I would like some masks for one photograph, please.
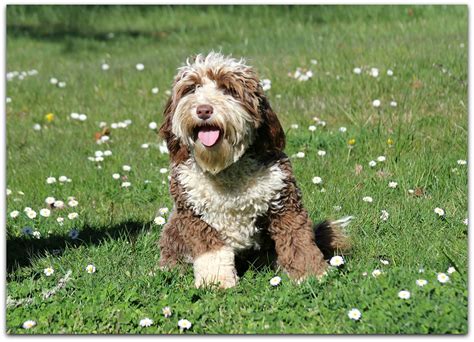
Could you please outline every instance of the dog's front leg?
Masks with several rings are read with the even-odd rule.
[[[179,229],[181,237],[186,243],[193,259],[193,264],[196,287],[208,286],[215,284],[222,288],[227,288],[234,287],[237,283],[238,279],[235,267],[234,252],[232,248],[226,246],[219,233],[213,228],[190,210],[187,209],[177,210],[175,222],[179,222]]]

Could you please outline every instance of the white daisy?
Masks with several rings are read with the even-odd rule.
[[[343,258],[342,256],[336,255],[337,256],[333,256],[330,260],[330,265],[336,267],[338,267],[344,264],[345,263]]]
[[[11,212],[10,211],[10,216],[11,218],[15,218],[19,216],[19,211],[15,210]]]
[[[274,277],[270,279],[270,284],[273,286],[278,286],[281,282],[281,277],[277,276]]]
[[[348,312],[348,317],[353,320],[359,320],[361,316],[361,312],[358,309],[354,308]]]
[[[74,212],[73,213],[69,213],[68,216],[69,219],[71,220],[76,219],[79,215],[78,213]]]
[[[154,223],[161,226],[162,225],[166,223],[165,217],[164,219],[162,216],[157,216],[156,218],[155,216]]]
[[[347,131],[347,128],[343,126],[342,125],[339,129],[339,132],[343,133]]]
[[[160,215],[165,215],[169,213],[169,209],[166,207],[162,207],[161,209],[160,207],[158,211]]]
[[[58,79],[53,77],[51,78],[50,79],[50,83],[54,85],[56,85],[58,83]]]
[[[416,281],[416,285],[420,286],[421,287],[422,287],[428,284],[427,280],[423,279],[417,279]]]
[[[113,179],[117,180],[120,179],[120,174],[116,173],[115,173],[112,175]]]
[[[380,219],[384,221],[387,221],[389,217],[389,214],[386,210],[382,210],[381,212]]]
[[[378,269],[376,269],[371,272],[373,273],[371,273],[374,278],[380,276],[382,273],[382,271]]]
[[[361,68],[357,67],[356,66],[353,70],[354,73],[357,74],[361,74],[362,70]]]
[[[379,75],[379,70],[376,68],[371,68],[370,72],[368,73],[373,77],[378,77]]]
[[[374,100],[373,99],[372,106],[378,108],[376,107],[380,107],[381,103],[382,102],[378,99]]]
[[[192,324],[189,320],[185,319],[182,319],[178,321],[178,325],[181,330],[186,330],[191,328]]]
[[[28,218],[32,219],[36,218],[37,214],[34,210],[29,210],[25,212],[27,213],[25,214],[29,217]]]
[[[317,155],[322,157],[326,155],[326,151],[322,150],[318,150]]]
[[[406,290],[402,290],[398,292],[398,297],[402,299],[409,299],[411,296],[410,292]]]
[[[43,271],[46,276],[51,276],[54,272],[54,270],[51,266],[46,268],[45,267],[44,271]]]
[[[145,318],[140,320],[139,325],[142,327],[148,327],[152,325],[153,324],[153,320],[149,318]]]
[[[379,156],[378,158],[377,156],[377,161],[380,162],[384,162],[386,159],[386,157],[384,156]]]
[[[298,152],[296,155],[297,158],[304,158],[305,157],[305,153],[303,152]]]
[[[375,167],[377,163],[375,163],[377,162],[373,160],[368,163],[370,167]]]
[[[36,131],[40,131],[42,128],[40,124],[37,123],[33,125],[33,129]]]
[[[103,153],[104,156],[108,156],[107,157],[112,155],[112,151],[108,150],[105,150]]]
[[[166,168],[160,168],[159,172],[162,174],[164,174],[168,172],[168,169]]]
[[[323,182],[321,177],[316,176],[312,178],[312,182],[315,184],[321,184]]]
[[[457,160],[457,164],[460,165],[466,165],[467,163],[467,161],[465,160]]]
[[[149,148],[149,144],[147,143],[143,143],[141,146],[142,149],[148,149]]]
[[[155,87],[151,89],[151,92],[154,94],[158,94],[159,90],[159,88],[157,87]]]
[[[448,268],[447,273],[449,274],[451,274],[457,271],[456,270],[455,268],[451,266],[451,267]]]
[[[122,168],[122,170],[127,172],[131,171],[131,166],[127,165],[123,165]]]
[[[384,259],[380,259],[380,262],[384,265],[388,265],[390,262],[389,261]]]
[[[105,71],[109,70],[110,67],[109,66],[107,63],[103,63],[101,66],[101,68],[104,72]]]
[[[91,274],[96,272],[96,267],[92,264],[88,264],[90,265],[87,265],[85,269],[87,273]]]
[[[167,307],[162,308],[162,312],[165,317],[166,318],[170,317],[172,314],[172,312],[170,307],[166,306]]]
[[[80,113],[76,113],[74,112],[70,114],[70,117],[75,120],[78,120],[80,115],[78,114]]]
[[[437,276],[437,280],[441,283],[446,283],[450,280],[449,276],[444,273],[438,273]]]
[[[389,76],[393,76],[393,71],[390,69],[387,70],[387,75]]]
[[[314,132],[316,130],[316,126],[312,125],[311,125],[307,128],[312,132]]]
[[[63,217],[59,217],[55,220],[60,224],[58,225],[63,225],[64,219]]]
[[[131,182],[122,182],[121,187],[126,188],[130,187],[131,186]]]
[[[391,107],[397,107],[397,102],[395,101],[391,101],[390,104]]]
[[[398,185],[398,183],[394,181],[390,181],[388,185],[390,188],[396,188]]]
[[[60,200],[58,200],[54,202],[53,206],[56,208],[60,209],[64,208],[64,202]]]
[[[32,320],[29,320],[25,321],[22,325],[22,327],[25,329],[29,329],[34,327],[35,325],[36,327],[36,322]]]
[[[293,129],[298,129],[299,127],[299,125],[297,124],[291,124],[290,128],[291,127]]]
[[[150,129],[155,130],[157,129],[158,125],[156,122],[150,122],[148,126]]]
[[[51,212],[49,209],[45,208],[44,208],[39,211],[39,212],[41,216],[45,217],[49,217]]]
[[[373,202],[373,198],[369,196],[366,196],[361,199],[365,202],[371,203]]]
[[[32,234],[34,238],[39,239],[41,238],[41,233],[39,231],[35,230]]]
[[[76,207],[78,205],[78,201],[74,200],[76,199],[71,199],[68,203],[69,206],[72,207]]]
[[[80,114],[78,118],[79,121],[86,121],[87,119],[87,115],[85,114]]]
[[[434,211],[439,217],[440,215],[440,217],[445,215],[445,211],[441,208],[438,207],[434,209]]]
[[[140,71],[144,70],[145,67],[144,66],[142,63],[140,63],[136,64],[136,70]]]
[[[56,178],[54,177],[48,177],[46,180],[47,184],[52,184],[56,182]]]

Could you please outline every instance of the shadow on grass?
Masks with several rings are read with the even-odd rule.
[[[60,255],[64,252],[65,248],[75,248],[82,245],[88,246],[91,245],[98,245],[102,242],[108,240],[115,240],[120,238],[124,238],[130,241],[135,241],[138,235],[142,232],[147,230],[151,225],[150,223],[130,221],[121,223],[111,227],[94,227],[86,226],[80,229],[78,238],[73,239],[66,235],[51,235],[46,238],[37,239],[27,236],[23,236],[7,239],[7,276],[13,271],[20,267],[30,266],[33,259],[44,256],[47,254]]]

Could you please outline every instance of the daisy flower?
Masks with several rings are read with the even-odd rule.
[[[54,202],[53,205],[56,208],[60,209],[64,208],[64,202],[60,200],[58,200]]]
[[[88,264],[90,265],[87,265],[85,269],[87,273],[91,274],[96,272],[96,267],[92,264]]]
[[[166,306],[167,307],[162,308],[162,312],[165,317],[166,318],[170,317],[172,314],[172,312],[170,307]]]
[[[56,178],[54,177],[48,177],[46,180],[47,184],[52,184],[56,182]]]
[[[377,99],[372,102],[373,107],[380,107],[381,103],[381,101]]]
[[[416,281],[416,285],[420,286],[418,287],[422,287],[426,285],[427,285],[428,281],[427,283],[427,280],[423,279],[417,279]]]
[[[370,76],[374,77],[375,78],[379,76],[379,70],[376,68],[371,68],[370,73],[369,71]]]
[[[31,219],[32,219],[36,218],[37,214],[34,210],[28,210],[26,213],[27,216]]]
[[[386,159],[386,157],[384,156],[379,156],[378,158],[377,156],[377,161],[380,162],[384,162]]]
[[[101,66],[101,68],[104,72],[105,71],[109,70],[110,67],[109,66],[107,63],[103,63]]]
[[[382,210],[381,212],[380,219],[384,221],[387,221],[389,217],[389,214],[386,210]]]
[[[150,148],[149,147],[149,144],[145,143],[141,145],[141,148],[146,149]]]
[[[312,132],[314,132],[316,130],[316,126],[312,125],[311,125],[307,128]]]
[[[391,188],[395,188],[399,185],[397,184],[399,183],[393,181],[389,182],[388,186]]]
[[[299,127],[299,125],[297,124],[291,124],[290,128],[291,127],[293,129],[298,129]]]
[[[169,209],[166,207],[162,207],[161,209],[160,207],[158,211],[160,215],[165,215],[169,213]]]
[[[393,71],[390,69],[387,70],[387,75],[389,76],[393,76]]]
[[[343,126],[342,126],[339,128],[339,132],[344,133],[347,131],[347,128]]]
[[[305,157],[305,153],[303,152],[298,152],[296,155],[297,158],[304,158]]]
[[[338,267],[344,264],[344,260],[342,256],[341,256],[335,255],[337,256],[333,256],[330,260],[330,265],[336,267]]]
[[[274,277],[270,279],[270,284],[273,286],[278,286],[281,282],[281,277],[277,276]]]
[[[160,168],[159,172],[162,174],[164,174],[168,172],[168,169],[166,168]]]
[[[45,203],[49,205],[50,205],[54,204],[56,200],[55,199],[54,197],[48,197],[45,199]]]
[[[150,122],[148,126],[150,129],[155,130],[156,130],[158,126],[156,122]]]
[[[51,212],[49,209],[45,208],[44,208],[39,211],[39,212],[41,216],[45,217],[49,217]]]
[[[317,155],[322,157],[326,155],[326,151],[322,150],[318,150]]]
[[[192,324],[189,320],[185,319],[181,319],[178,321],[178,325],[181,330],[186,330],[191,328]]]
[[[380,262],[384,265],[389,265],[389,261],[384,259],[380,259]]]
[[[402,290],[398,292],[398,297],[401,299],[409,299],[411,295],[409,291],[405,290]]]
[[[76,207],[78,205],[78,201],[74,200],[76,199],[71,199],[68,203],[69,206],[72,207]]]
[[[22,325],[22,327],[25,329],[29,329],[34,327],[35,325],[36,327],[36,322],[32,320],[29,320],[25,321]]]
[[[137,65],[136,63],[136,67],[135,65],[137,71],[141,71],[144,70],[145,66],[144,68],[144,64],[140,63],[138,63]]]
[[[58,225],[63,225],[64,219],[63,217],[59,217],[55,220],[60,224]]]
[[[371,203],[373,202],[373,198],[369,196],[366,196],[361,199],[365,202]]]
[[[123,171],[126,171],[127,172],[131,171],[131,166],[127,165],[123,165],[122,167]]]
[[[159,90],[159,88],[157,87],[155,87],[151,89],[151,92],[154,94],[158,94]]]
[[[361,68],[357,67],[356,66],[353,70],[354,73],[357,74],[361,74],[362,70]]]
[[[74,212],[73,213],[69,213],[68,216],[69,219],[71,220],[76,219],[79,215],[78,213]]]
[[[467,161],[465,160],[457,160],[457,164],[460,165],[466,165],[467,163]]]
[[[440,215],[440,217],[445,215],[445,211],[441,208],[438,207],[434,209],[434,211],[439,217]]]
[[[447,271],[448,274],[451,274],[457,271],[456,270],[454,267],[449,267]]]
[[[449,280],[450,279],[449,276],[444,273],[438,273],[437,276],[437,280],[441,283],[447,283]]]
[[[122,182],[121,187],[127,188],[131,186],[131,183],[129,182]]]
[[[166,223],[165,217],[164,219],[162,216],[157,216],[159,217],[155,217],[154,222],[156,225],[160,225],[160,226]]]
[[[380,276],[382,273],[382,271],[378,269],[376,269],[372,271],[372,275],[374,278]]]
[[[152,325],[153,324],[153,320],[149,318],[145,318],[140,320],[139,325],[142,327],[148,327]]]
[[[45,267],[44,271],[43,271],[46,276],[51,276],[54,272],[54,270],[51,266],[46,268]]]
[[[397,107],[397,102],[395,101],[391,101],[390,104],[391,107]]]
[[[85,114],[79,114],[78,120],[81,121],[86,121],[87,119],[87,115]]]
[[[34,232],[33,230],[32,236],[37,239],[40,239],[41,237],[41,233],[39,231],[35,230]]]
[[[15,218],[19,216],[19,211],[15,210],[11,212],[10,211],[10,216],[11,218]]]
[[[104,156],[111,156],[112,155],[112,151],[108,150],[107,150],[105,151],[104,152]]]
[[[361,312],[358,309],[354,308],[348,312],[348,317],[353,320],[359,320],[361,316]]]
[[[373,160],[368,163],[370,167],[375,167],[377,163],[375,163],[377,162]]]
[[[312,182],[315,184],[320,184],[324,181],[321,180],[323,179],[317,176],[312,178]]]
[[[53,77],[51,78],[50,79],[50,83],[54,85],[56,85],[58,83],[58,79]]]
[[[120,179],[120,174],[116,173],[115,173],[112,175],[113,179],[117,180]]]

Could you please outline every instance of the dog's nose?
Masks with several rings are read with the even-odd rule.
[[[206,120],[210,118],[213,113],[213,107],[210,105],[204,104],[206,105],[199,105],[196,110],[196,113],[199,118],[203,120]]]

